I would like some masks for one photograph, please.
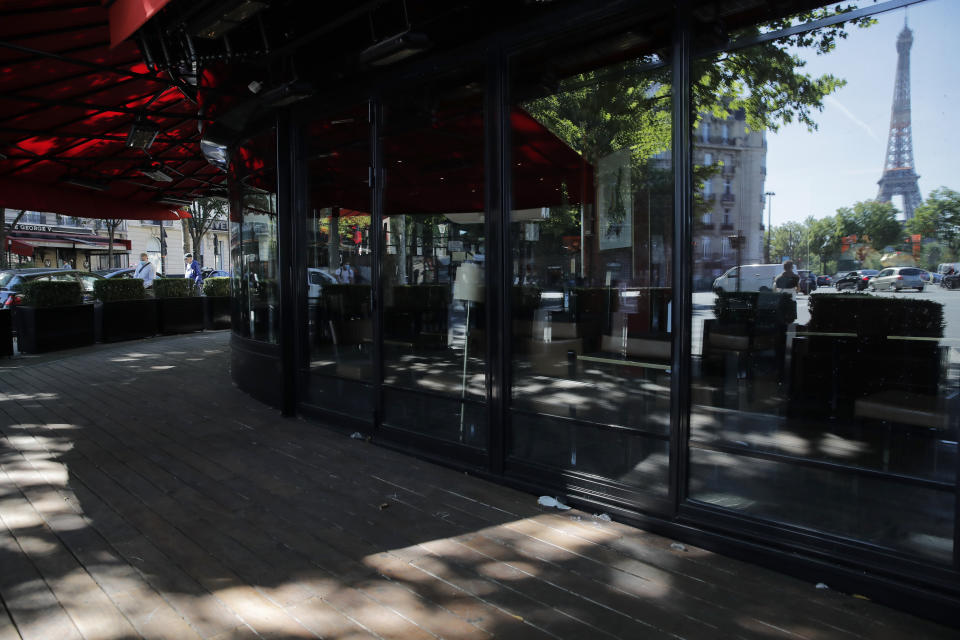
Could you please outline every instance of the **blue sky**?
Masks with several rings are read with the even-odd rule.
[[[876,197],[884,161],[897,60],[896,39],[904,24],[904,8],[878,15],[878,23],[867,29],[853,29],[831,54],[819,56],[804,52],[807,73],[817,76],[828,72],[847,80],[848,85],[826,98],[824,112],[814,115],[820,130],[810,133],[803,126],[792,124],[767,134],[768,147],[766,191],[772,191],[772,222],[774,226],[792,220],[834,215],[837,208]],[[960,62],[960,44],[956,33],[960,22],[960,3],[956,0],[932,0],[905,10],[914,39],[911,51],[911,99],[914,157],[921,193],[925,199],[933,189],[944,185],[960,191]]]

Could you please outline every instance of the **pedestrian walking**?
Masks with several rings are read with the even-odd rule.
[[[140,258],[140,262],[134,273],[134,277],[143,280],[143,285],[145,289],[150,289],[156,276],[155,268],[151,261],[150,261],[147,253],[141,253]]]
[[[199,290],[202,285],[203,279],[200,267],[198,263],[194,261],[192,253],[185,253],[185,278],[193,280],[194,283],[198,290]]]

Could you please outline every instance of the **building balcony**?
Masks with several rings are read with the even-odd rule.
[[[731,231],[735,228],[733,224],[721,224],[720,227],[721,231]]]
[[[721,195],[720,199],[722,203],[732,203],[736,200],[734,194],[730,193],[725,193]]]

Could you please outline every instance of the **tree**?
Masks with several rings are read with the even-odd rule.
[[[835,233],[837,239],[854,234],[858,235],[858,241],[867,242],[878,252],[888,246],[902,242],[903,228],[900,222],[896,220],[897,211],[892,203],[869,200],[855,203],[852,208],[844,207],[837,210]]]
[[[19,222],[25,214],[27,210],[20,210],[8,226],[6,222],[6,208],[0,208],[2,219],[0,219],[0,267],[5,269],[9,267],[8,261],[7,240],[7,235]]]
[[[913,218],[906,223],[906,230],[912,234],[919,234],[926,238],[932,238],[947,246],[954,255],[960,252],[960,193],[946,187],[941,187],[931,192],[925,202],[915,209]]]
[[[792,221],[773,228],[771,239],[771,260],[778,262],[784,256],[788,257],[796,262],[800,261],[801,256],[805,255],[807,234],[803,223]]]
[[[108,262],[109,268],[113,268],[113,257],[114,253],[113,246],[116,229],[123,223],[123,219],[107,219],[102,221],[107,230],[109,239],[108,256]]]
[[[188,236],[191,242],[191,246],[187,252],[193,253],[195,259],[202,263],[201,249],[203,236],[210,230],[214,222],[225,219],[228,211],[228,201],[222,198],[212,197],[197,199],[190,208],[191,217],[183,219],[182,223],[185,231],[184,238],[185,248]]]

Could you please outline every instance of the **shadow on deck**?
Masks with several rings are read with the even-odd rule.
[[[347,437],[302,420],[287,419],[232,387],[228,376],[229,334],[224,331],[101,346],[51,357],[9,360],[0,368],[0,639],[253,638],[685,638],[949,638],[954,632],[889,609],[802,582],[579,511],[543,511],[530,496]]]

